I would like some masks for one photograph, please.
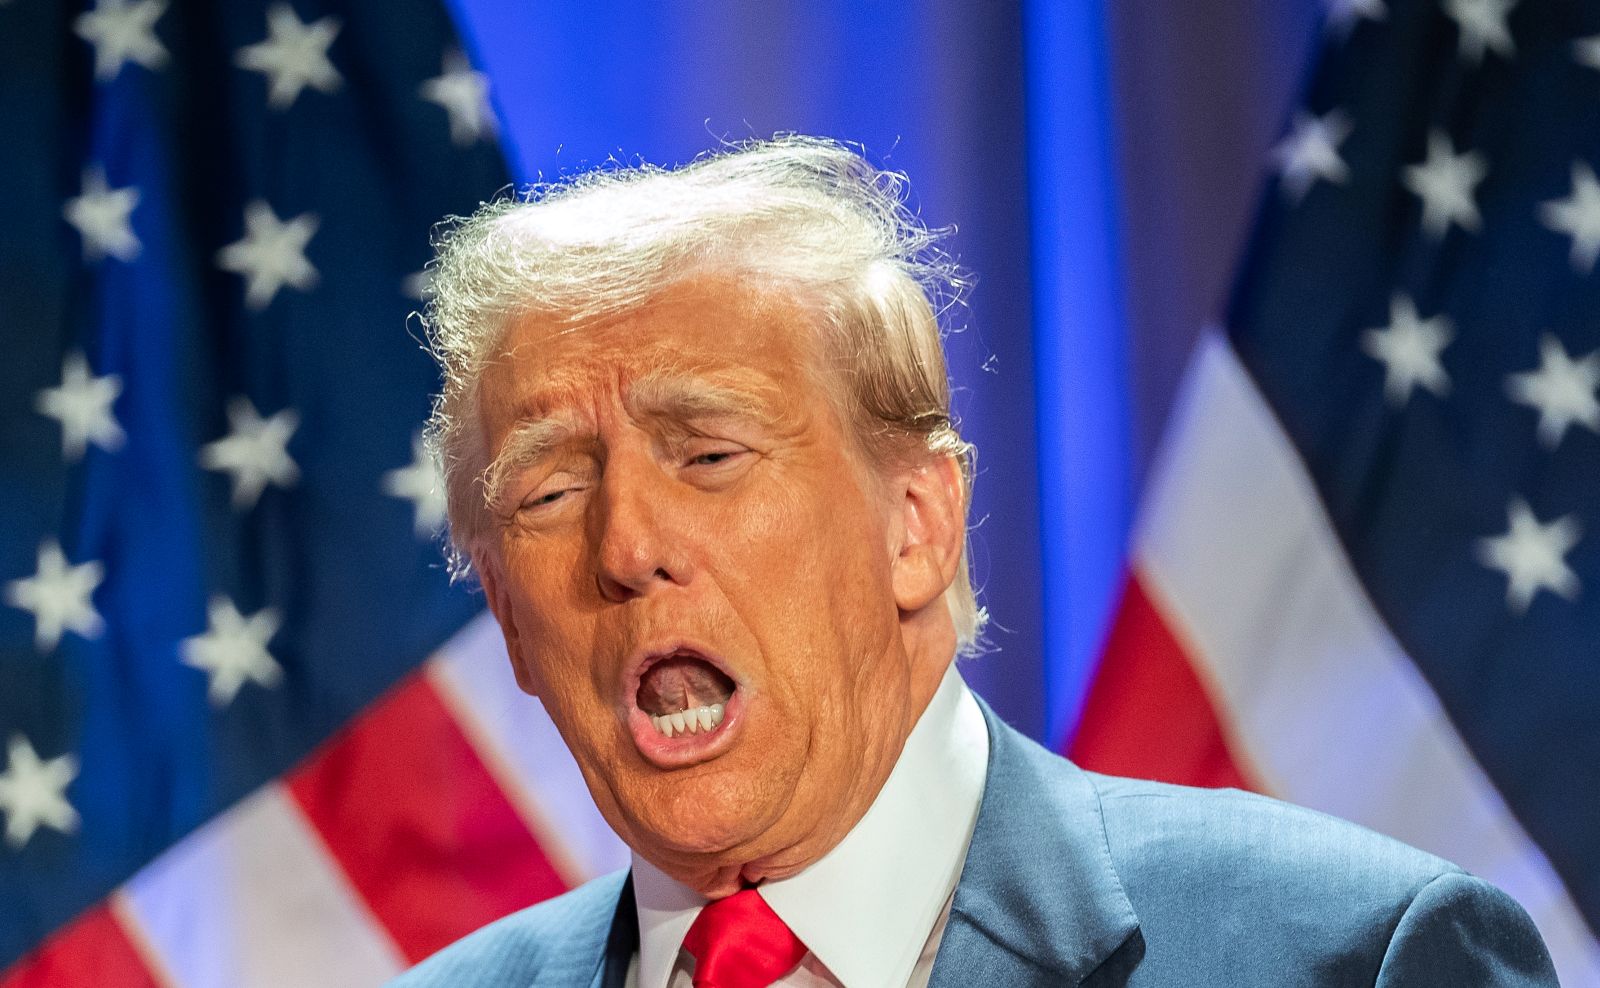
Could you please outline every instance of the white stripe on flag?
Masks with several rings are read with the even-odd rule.
[[[428,665],[427,673],[491,773],[529,823],[549,859],[573,885],[628,866],[630,855],[595,807],[579,769],[541,704],[517,688],[499,627],[487,611],[452,637]]]
[[[1160,457],[1135,542],[1135,562],[1145,586],[1220,695],[1216,699],[1249,765],[1274,795],[1357,822],[1458,863],[1513,895],[1535,919],[1551,950],[1564,984],[1600,984],[1600,947],[1547,859],[1526,834],[1451,724],[1433,691],[1383,623],[1351,568],[1303,464],[1274,415],[1224,338],[1209,332],[1197,350]]]
[[[213,986],[277,988],[288,985],[377,986],[398,974],[406,967],[400,953],[362,903],[288,794],[277,783],[267,786],[182,841],[138,873],[124,888],[119,917],[132,925],[179,988],[209,988]]]
[[[106,906],[112,918],[129,944],[146,974],[160,988],[183,988],[149,941],[145,929],[134,911],[124,886],[114,891],[106,898]]]

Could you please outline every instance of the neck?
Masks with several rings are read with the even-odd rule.
[[[934,696],[954,658],[956,642],[952,626],[940,608],[942,622],[917,622],[914,628],[903,622],[900,644],[908,672],[894,729],[875,750],[864,750],[847,801],[823,820],[823,825],[804,834],[782,848],[753,856],[735,856],[734,862],[723,861],[708,869],[703,861],[685,868],[664,867],[669,874],[709,898],[720,898],[746,887],[797,875],[827,854],[852,830],[871,807],[902,754],[906,742]]]

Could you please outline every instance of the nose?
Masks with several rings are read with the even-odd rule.
[[[670,481],[655,463],[626,462],[614,457],[607,465],[601,480],[596,517],[597,581],[602,597],[618,604],[675,585],[685,585],[692,574],[672,519]]]

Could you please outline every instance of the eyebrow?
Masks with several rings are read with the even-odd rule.
[[[642,418],[661,418],[684,421],[711,418],[745,418],[769,423],[775,418],[762,395],[776,392],[776,386],[764,376],[745,371],[728,371],[709,377],[673,371],[654,371],[632,382],[625,398],[628,412]]]
[[[747,419],[762,424],[772,424],[777,418],[762,399],[762,393],[777,391],[776,385],[759,375],[734,371],[710,378],[678,372],[654,371],[631,383],[624,401],[628,412],[635,417],[685,422],[723,418]],[[515,471],[538,461],[572,438],[578,431],[568,416],[552,415],[526,419],[513,428],[496,456],[480,476],[486,504],[493,506],[498,502],[506,482]]]
[[[508,436],[493,461],[485,468],[480,477],[485,503],[492,507],[498,503],[505,483],[514,471],[538,461],[554,448],[569,440],[576,430],[566,418],[547,417],[524,421],[516,426]]]

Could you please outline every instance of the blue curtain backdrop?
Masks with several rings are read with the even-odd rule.
[[[980,449],[972,520],[974,559],[997,651],[965,666],[968,680],[1010,721],[1040,739],[1059,744],[1071,727],[1115,596],[1139,485],[1192,337],[1219,308],[1259,185],[1266,150],[1279,131],[1317,38],[1320,5],[1313,0],[1161,5],[1097,0],[938,0],[892,4],[841,0],[705,0],[692,4],[453,0],[461,29],[492,81],[513,170],[525,181],[565,174],[615,157],[677,164],[725,140],[797,131],[860,143],[878,163],[910,174],[917,206],[930,226],[957,225],[952,247],[979,282],[948,346],[964,432]]]

